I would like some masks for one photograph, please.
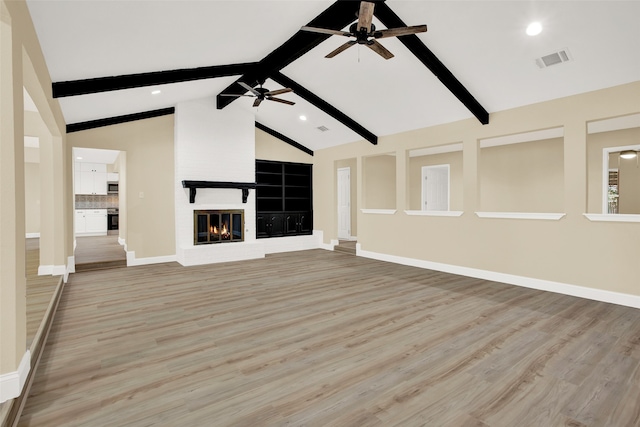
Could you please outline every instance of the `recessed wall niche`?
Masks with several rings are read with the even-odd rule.
[[[480,197],[480,210],[486,212],[545,213],[553,213],[564,212],[564,127],[555,128],[480,140],[479,173]]]
[[[463,211],[463,166],[462,143],[456,143],[426,148],[415,149],[408,151],[409,185],[409,204],[408,209],[414,211]]]
[[[394,153],[365,157],[362,159],[363,165],[363,204],[365,209],[396,209],[396,157]]]
[[[593,121],[587,124],[587,170],[588,178],[587,213],[600,214],[609,214],[640,215],[640,162],[638,158],[640,151],[640,113],[626,116]]]

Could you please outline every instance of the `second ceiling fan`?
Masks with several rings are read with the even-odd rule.
[[[225,96],[238,97],[245,96],[252,97],[256,98],[253,104],[253,107],[258,107],[264,100],[277,102],[289,105],[295,105],[295,102],[294,102],[279,98],[277,98],[273,95],[277,95],[286,93],[293,92],[293,89],[289,88],[278,89],[271,91],[268,89],[262,87],[262,83],[260,83],[258,88],[254,88],[245,83],[241,81],[236,82],[245,89],[252,94],[221,94],[221,96]]]
[[[358,15],[358,21],[350,26],[348,32],[337,30],[305,26],[301,27],[301,30],[311,32],[333,35],[337,35],[356,38],[343,44],[325,56],[327,58],[332,58],[352,46],[358,44],[365,45],[381,56],[385,59],[389,59],[395,56],[382,45],[378,43],[376,39],[400,36],[419,33],[428,31],[426,25],[409,26],[389,29],[377,30],[372,22],[375,3],[366,1],[361,1]]]

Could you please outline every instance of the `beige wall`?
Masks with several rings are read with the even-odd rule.
[[[313,156],[310,155],[276,138],[261,130],[256,128],[255,131],[255,153],[256,159],[289,162],[304,163],[313,164]]]
[[[40,164],[32,162],[25,162],[25,227],[26,233],[40,233]]]
[[[409,157],[409,210],[421,210],[422,190],[422,167],[427,166],[448,164],[450,168],[450,210],[455,211],[461,211],[463,208],[463,184],[462,151],[413,157]]]
[[[590,134],[587,136],[588,184],[588,213],[602,213],[602,180],[603,148],[618,147],[640,144],[640,128],[620,130]],[[620,191],[627,192],[627,197],[621,197],[623,202],[621,206],[625,211],[620,210],[619,213],[640,213],[640,182],[636,172],[640,171],[636,166],[636,160],[618,162],[617,155],[611,155],[610,166],[614,168],[623,169],[622,175],[626,176],[632,184],[620,187]],[[624,199],[631,203],[624,206]]]
[[[364,141],[317,151],[314,157],[314,200],[335,200],[334,168],[337,160],[356,157],[359,164],[370,156],[396,152],[396,199],[399,211],[394,215],[358,214],[358,240],[363,250],[384,254],[556,282],[609,291],[639,295],[640,259],[640,227],[633,223],[590,222],[583,214],[587,206],[587,144],[586,123],[593,120],[640,112],[640,82],[490,114],[490,124],[484,126],[472,119],[379,138],[379,143],[375,146]],[[481,210],[480,177],[482,173],[478,140],[554,127],[564,126],[562,179],[555,184],[562,190],[562,204],[558,208],[566,216],[558,221],[526,219],[481,219],[474,213]],[[463,178],[464,184],[463,215],[459,217],[434,217],[408,216],[402,211],[410,205],[407,194],[408,150],[426,147],[424,141],[434,141],[433,146],[463,141]],[[323,231],[326,244],[337,237],[336,204],[315,202],[315,228]],[[379,230],[390,228],[403,231],[379,238]],[[558,210],[556,199],[548,209]],[[527,142],[513,146],[526,147]]]
[[[175,255],[174,156],[174,115],[159,117],[68,134],[68,144],[73,147],[95,148],[117,150],[123,151],[126,159],[126,167],[119,170],[121,182],[119,189],[120,217],[124,224],[124,229],[119,233],[126,241],[128,251],[134,251],[136,258],[143,258]]]
[[[384,154],[377,156],[370,156],[363,159],[363,208],[370,209],[396,209],[396,158],[394,155]]]
[[[552,139],[491,147],[480,149],[480,188],[481,210],[491,212],[563,212],[564,182],[563,170],[564,166],[562,137]]]
[[[51,96],[51,81],[25,1],[0,0],[0,105],[0,206],[0,327],[0,374],[15,373],[26,351],[26,289],[25,266],[25,165],[24,150],[25,122],[29,120],[23,106],[23,88],[27,89],[37,108],[47,131],[51,143],[47,145],[47,171],[41,167],[41,182],[51,182],[57,193],[57,198],[52,200],[49,207],[53,225],[60,234],[53,233],[48,245],[54,264],[63,264],[70,251],[70,240],[65,234],[70,230],[66,228],[71,219],[64,218],[65,204],[71,205],[70,183],[65,177],[65,167],[59,154],[65,149],[64,131],[65,125],[58,101]]]

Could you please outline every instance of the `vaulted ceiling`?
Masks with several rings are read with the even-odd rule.
[[[71,127],[106,122],[117,116],[143,117],[149,111],[165,112],[183,100],[210,97],[219,107],[250,111],[261,125],[313,150],[365,139],[375,144],[377,138],[390,134],[473,117],[481,127],[497,111],[640,80],[640,1],[446,1],[390,0],[376,3],[374,23],[378,29],[398,26],[426,24],[429,32],[379,41],[396,56],[387,61],[366,47],[356,46],[329,60],[323,57],[344,42],[345,38],[300,32],[300,27],[308,24],[337,29],[347,28],[356,19],[357,1],[237,1],[99,1],[27,0],[49,71],[66,120]],[[252,107],[253,98],[218,97],[222,93],[244,93],[236,81],[241,80],[252,85],[263,79],[270,90],[291,86],[296,92],[279,96],[297,104],[293,106],[264,101],[258,108]],[[540,69],[535,59],[563,50],[568,53],[568,61]],[[530,21],[541,21],[544,31],[534,38],[524,33]]]

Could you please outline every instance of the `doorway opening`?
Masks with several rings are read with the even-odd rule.
[[[351,171],[350,167],[344,167],[342,168],[338,168],[337,173],[338,222],[338,239],[351,240],[351,233]]]
[[[124,169],[124,157],[119,150],[94,149],[73,147],[74,215],[74,226],[75,246],[74,257],[76,271],[121,267],[126,266],[126,253],[122,245],[124,238],[121,234],[120,226],[121,209],[120,178]]]

